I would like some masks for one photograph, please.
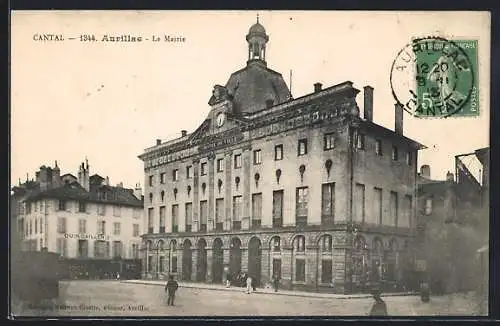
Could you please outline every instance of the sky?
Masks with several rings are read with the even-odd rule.
[[[290,70],[292,70],[292,93],[295,98],[313,92],[313,83],[320,82],[326,87],[349,80],[361,91],[357,97],[358,107],[363,108],[363,85],[374,86],[374,122],[394,131],[394,102],[389,82],[391,66],[398,53],[412,38],[432,35],[452,39],[479,39],[479,118],[418,119],[404,112],[404,135],[429,147],[419,153],[418,166],[430,164],[432,178],[444,180],[447,170],[454,171],[454,156],[489,146],[490,14],[475,12],[371,12],[229,11],[128,11],[34,12],[24,11],[11,14],[11,183],[33,177],[41,165],[53,166],[56,159],[62,172],[77,175],[79,165],[87,157],[91,173],[109,177],[111,184],[123,183],[125,188],[144,183],[143,163],[137,157],[146,148],[154,145],[157,139],[166,140],[179,137],[182,129],[192,132],[202,123],[210,109],[208,103],[214,84],[225,85],[231,73],[246,66],[248,51],[245,37],[257,14],[269,37],[266,53],[268,67],[281,73],[290,88]],[[139,43],[79,42],[79,35],[93,35],[100,41],[104,35],[127,34],[151,39],[152,35],[178,37],[185,37],[185,42],[177,43],[144,41]],[[34,35],[46,33],[64,35],[64,42],[36,41]]]

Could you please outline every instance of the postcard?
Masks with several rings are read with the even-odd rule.
[[[469,11],[256,11],[12,11],[11,16],[11,187],[10,317],[121,317],[402,316],[476,316],[488,314],[489,248],[490,13]]]

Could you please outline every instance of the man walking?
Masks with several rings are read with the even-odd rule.
[[[387,316],[387,308],[386,304],[384,300],[382,300],[380,291],[376,290],[374,290],[372,294],[375,301],[372,307],[369,315],[372,316]]]
[[[279,278],[278,274],[275,274],[273,278],[273,284],[275,293],[276,292],[278,292],[279,282],[280,281]]]
[[[165,291],[166,291],[168,296],[167,305],[169,305],[174,306],[175,294],[175,293],[178,288],[178,284],[174,279],[172,275],[170,275],[169,280],[166,285],[165,287]]]

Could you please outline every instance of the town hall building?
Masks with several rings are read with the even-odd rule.
[[[388,284],[401,284],[411,263],[408,247],[414,235],[417,170],[417,152],[425,147],[403,135],[403,107],[383,108],[395,112],[395,131],[373,123],[373,87],[364,87],[364,113],[362,117],[355,98],[359,92],[350,81],[324,88],[320,83],[314,84],[313,93],[294,99],[281,73],[269,69],[266,60],[266,48],[269,38],[263,26],[258,22],[247,32],[248,60],[245,67],[233,73],[225,85],[216,85],[208,102],[210,109],[203,123],[192,133],[182,132],[179,138],[164,142],[157,140],[156,145],[146,149],[139,157],[144,163],[145,181],[144,198],[143,279],[166,279],[171,274],[181,281],[223,283],[227,273],[244,272],[256,279],[260,287],[269,283],[273,276],[279,277],[282,288],[344,293],[362,291],[368,275],[377,275]]]

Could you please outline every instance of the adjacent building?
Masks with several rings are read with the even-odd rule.
[[[484,148],[471,153],[463,154],[455,156],[456,176],[451,172],[447,172],[446,180],[436,180],[431,178],[430,166],[422,165],[418,179],[418,195],[417,230],[415,246],[416,258],[416,269],[419,274],[418,280],[426,280],[430,282],[433,292],[440,293],[449,293],[473,290],[478,287],[479,264],[475,263],[477,252],[483,245],[488,244],[489,235],[488,228],[488,182],[489,148]],[[479,159],[481,170],[475,176],[464,162],[464,157]]]
[[[222,283],[226,273],[246,272],[264,286],[276,274],[286,288],[341,292],[360,292],[367,276],[381,278],[391,285],[401,284],[412,263],[407,255],[409,243],[414,237],[416,200],[417,154],[424,146],[403,135],[403,108],[398,106],[379,109],[395,113],[395,130],[390,130],[373,122],[373,87],[365,86],[363,116],[355,99],[359,92],[350,81],[324,88],[316,82],[311,93],[298,98],[293,97],[282,75],[267,66],[266,48],[269,38],[259,21],[250,28],[246,38],[248,45],[248,60],[245,67],[233,73],[225,85],[216,85],[208,102],[210,110],[203,123],[192,134],[182,130],[179,138],[168,141],[157,140],[155,145],[146,149],[139,157],[144,163],[145,181],[143,255],[143,277],[163,279],[175,274],[179,280]]]
[[[42,166],[36,174],[36,180],[27,180],[12,188],[11,203],[11,217],[17,228],[21,249],[26,250],[57,252],[68,264],[71,277],[95,276],[100,278],[105,274],[124,270],[123,263],[129,264],[124,268],[135,269],[140,268],[138,262],[141,239],[143,206],[140,186],[135,189],[125,189],[122,184],[111,186],[108,179],[97,174],[91,175],[88,162],[80,164],[77,178],[71,174],[62,175],[56,161],[54,168]]]

